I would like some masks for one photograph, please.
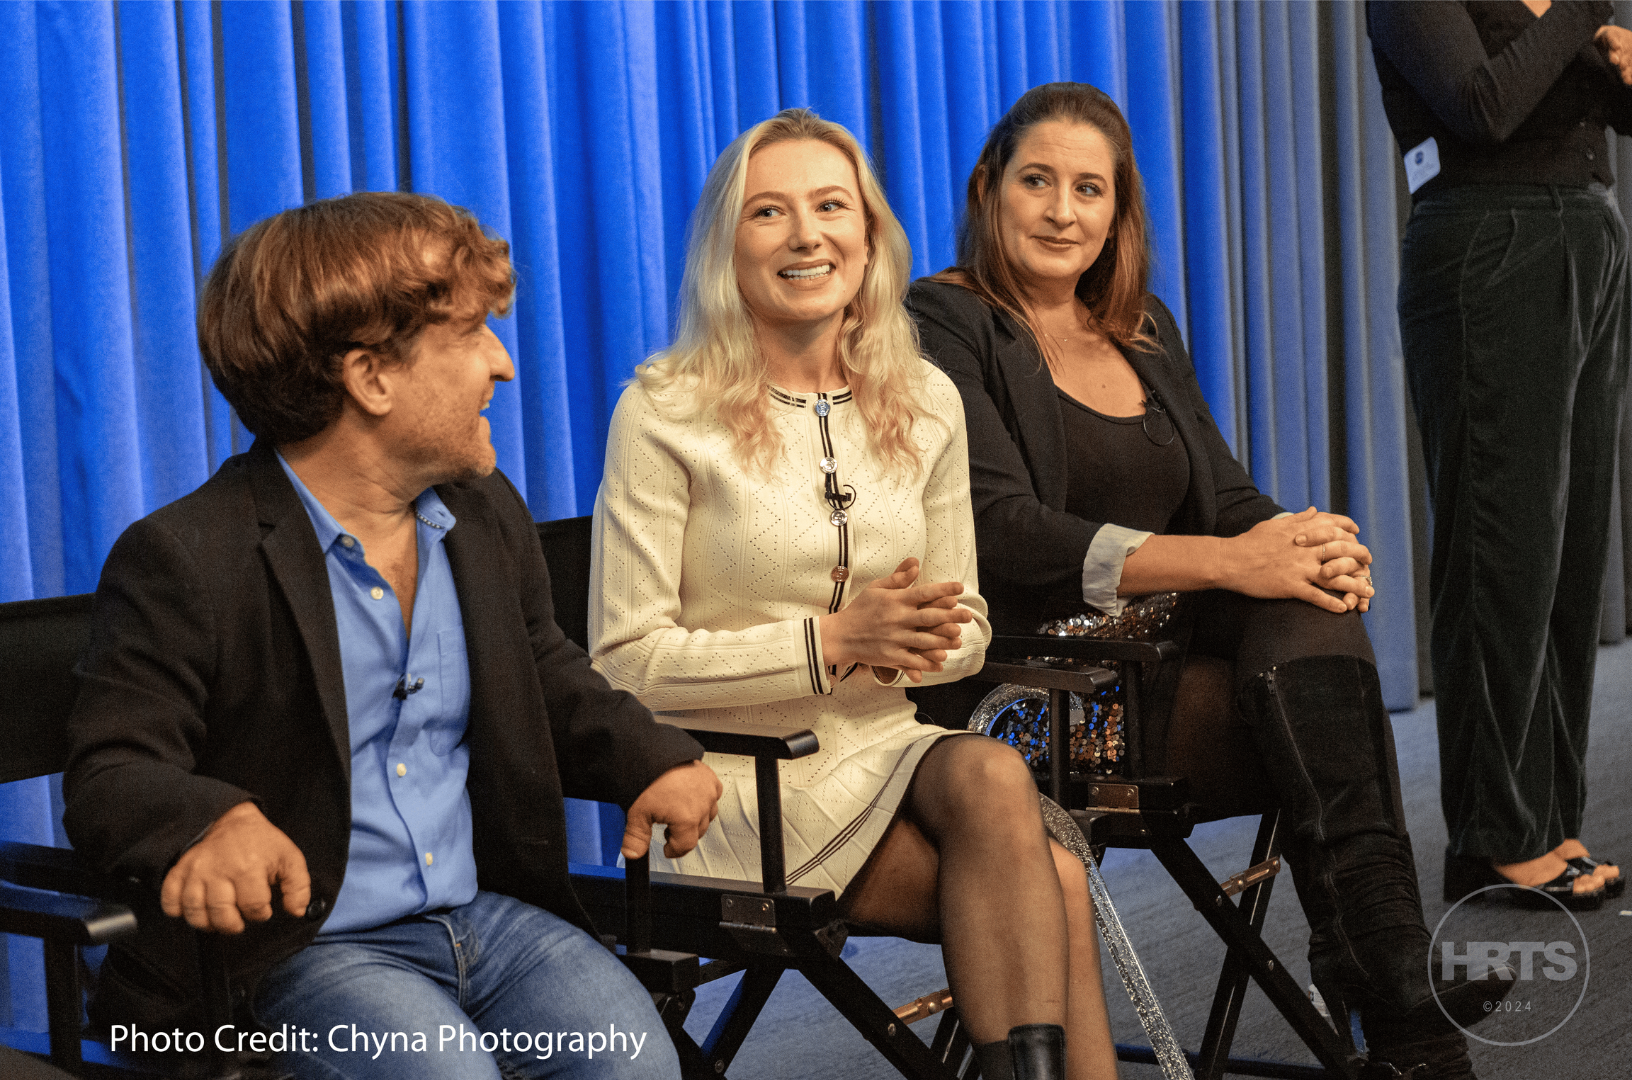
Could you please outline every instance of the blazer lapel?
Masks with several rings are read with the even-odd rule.
[[[494,696],[507,673],[482,670],[495,658],[509,655],[497,638],[499,623],[492,615],[503,610],[506,602],[501,590],[514,587],[512,576],[503,571],[509,560],[497,543],[497,527],[485,498],[474,493],[470,485],[448,484],[436,486],[437,493],[457,521],[443,541],[460,606],[470,673],[469,726],[474,732],[493,711]]]
[[[1176,342],[1168,341],[1163,333],[1160,354],[1132,348],[1122,351],[1136,373],[1154,393],[1173,424],[1176,434],[1185,447],[1189,461],[1189,481],[1182,517],[1171,523],[1176,534],[1210,534],[1216,515],[1216,495],[1210,462],[1194,414],[1181,406],[1188,399],[1184,388],[1176,378],[1172,367],[1184,353],[1175,351]],[[1171,360],[1165,362],[1160,358],[1163,353]]]
[[[325,563],[310,518],[269,445],[258,439],[249,452],[250,479],[263,534],[261,545],[273,577],[290,606],[313,671],[320,703],[349,784],[351,754],[342,665],[332,591]]]
[[[1000,374],[1006,385],[1014,417],[1022,422],[1009,425],[1019,436],[1022,453],[1030,468],[1038,499],[1053,510],[1064,510],[1069,466],[1065,444],[1064,423],[1055,383],[1028,336],[1020,332],[1006,313],[993,312],[999,344],[996,352]]]

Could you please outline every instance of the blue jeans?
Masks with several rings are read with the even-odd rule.
[[[679,1077],[678,1058],[647,992],[611,953],[580,929],[550,913],[503,895],[484,892],[460,908],[411,917],[374,929],[324,937],[271,970],[256,991],[256,1018],[273,1032],[286,1031],[291,1047],[279,1060],[302,1080],[491,1080],[548,1077],[642,1079]]]

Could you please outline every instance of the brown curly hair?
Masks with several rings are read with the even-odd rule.
[[[428,195],[376,191],[323,200],[261,220],[227,243],[204,285],[199,314],[199,345],[213,381],[248,430],[279,445],[297,442],[323,431],[339,417],[345,397],[340,361],[351,349],[367,348],[393,364],[409,360],[418,334],[429,324],[479,321],[490,312],[507,315],[515,289],[508,242],[487,233],[471,214]]]

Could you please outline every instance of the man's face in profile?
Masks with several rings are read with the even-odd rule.
[[[428,325],[417,338],[402,377],[399,405],[402,421],[397,452],[404,458],[434,474],[439,482],[477,478],[490,474],[497,465],[489,421],[483,413],[491,401],[496,383],[514,378],[514,367],[508,352],[483,318],[474,322],[452,322]]]

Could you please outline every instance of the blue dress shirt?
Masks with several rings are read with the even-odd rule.
[[[443,540],[457,521],[431,488],[416,498],[418,574],[410,639],[393,588],[366,560],[362,543],[345,531],[279,455],[279,460],[308,513],[325,556],[340,643],[350,741],[352,826],[345,878],[323,930],[325,934],[374,928],[413,913],[468,904],[477,894],[477,878],[472,845],[472,817],[466,785],[470,751],[464,740],[470,700],[470,681],[461,611]]]

